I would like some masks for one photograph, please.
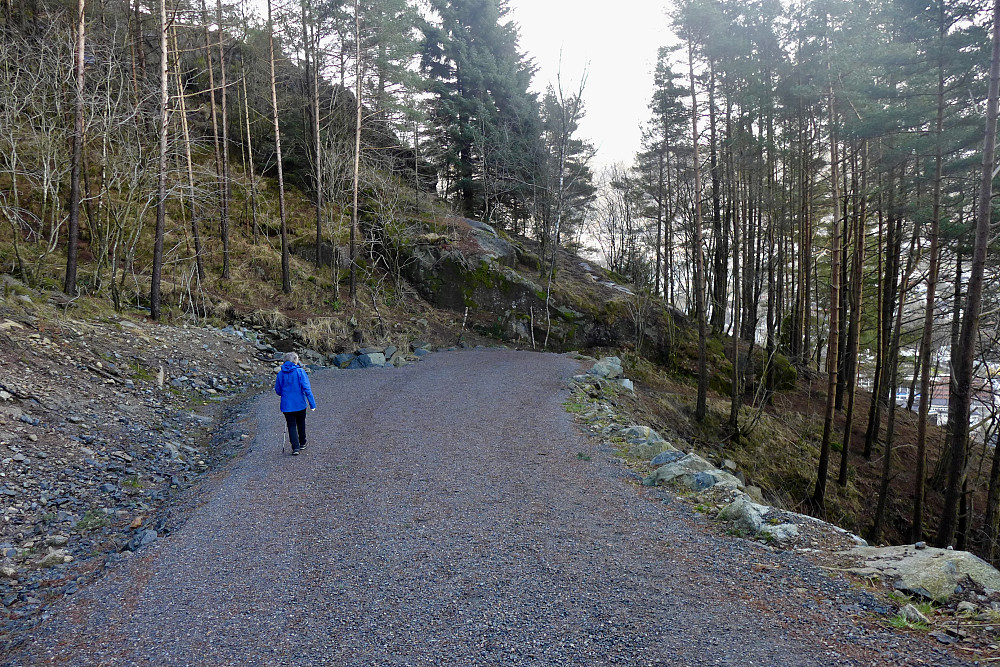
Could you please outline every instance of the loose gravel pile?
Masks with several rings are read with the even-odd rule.
[[[321,407],[308,417],[308,449],[299,457],[282,456],[282,421],[273,395],[256,403],[257,435],[250,450],[176,532],[124,558],[107,576],[54,607],[32,642],[2,660],[5,665],[956,665],[967,663],[920,639],[881,627],[874,599],[791,554],[772,551],[746,540],[711,536],[701,518],[662,490],[639,488],[598,442],[584,437],[563,408],[566,381],[580,366],[567,357],[508,351],[466,351],[435,354],[423,363],[398,369],[314,372],[313,390]]]

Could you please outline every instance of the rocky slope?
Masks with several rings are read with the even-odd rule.
[[[970,552],[931,548],[922,542],[912,545],[878,547],[843,529],[816,518],[766,505],[759,488],[747,484],[746,477],[733,461],[710,454],[701,455],[682,439],[668,432],[665,437],[644,424],[648,419],[635,400],[633,383],[625,377],[621,360],[616,357],[600,359],[579,357],[593,364],[587,373],[575,376],[570,384],[572,396],[565,407],[577,414],[583,428],[603,443],[604,450],[615,454],[620,464],[630,469],[637,489],[668,487],[700,514],[713,519],[716,531],[737,539],[752,540],[766,550],[792,553],[809,559],[827,570],[852,576],[857,586],[879,594],[880,603],[868,609],[898,628],[929,634],[937,643],[955,647],[990,661],[1000,660],[1000,572]]]
[[[171,498],[190,485],[230,452],[243,434],[224,425],[227,402],[269,379],[270,365],[253,341],[254,333],[240,330],[158,325],[125,316],[88,320],[62,316],[23,297],[0,307],[0,600],[7,625],[35,616],[51,596],[73,592],[89,574],[104,567],[105,555],[140,548],[171,529],[164,510]]]

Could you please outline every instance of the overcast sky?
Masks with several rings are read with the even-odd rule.
[[[535,77],[534,88],[542,93],[549,82],[555,85],[562,50],[562,72],[563,88],[566,93],[575,92],[582,72],[589,62],[589,75],[585,89],[586,117],[581,125],[579,136],[590,140],[599,150],[595,160],[598,167],[620,161],[629,164],[640,147],[640,124],[647,120],[657,49],[671,41],[664,0],[510,0],[513,18],[521,28],[520,46],[535,60],[539,70]]]

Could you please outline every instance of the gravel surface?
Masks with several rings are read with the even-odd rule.
[[[795,556],[735,538],[717,538],[702,529],[705,520],[660,490],[638,488],[595,440],[586,439],[563,408],[566,379],[580,368],[569,357],[505,351],[436,353],[421,363],[394,370],[314,372],[313,386],[320,408],[308,418],[309,447],[300,457],[281,456],[282,427],[274,395],[257,401],[258,432],[251,449],[176,533],[125,559],[104,578],[55,606],[30,645],[2,659],[4,665],[955,665],[966,664],[922,639],[879,627],[886,621],[865,611],[877,602]]]

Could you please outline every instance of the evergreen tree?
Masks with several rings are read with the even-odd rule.
[[[453,197],[465,215],[503,222],[504,217],[515,215],[526,199],[527,184],[534,183],[541,160],[539,155],[541,126],[536,97],[528,90],[533,72],[532,64],[518,50],[516,26],[507,19],[508,9],[505,0],[431,0],[429,5],[437,16],[423,25],[424,39],[421,61],[422,70],[430,77],[430,123],[440,151],[437,166],[449,197]]]

